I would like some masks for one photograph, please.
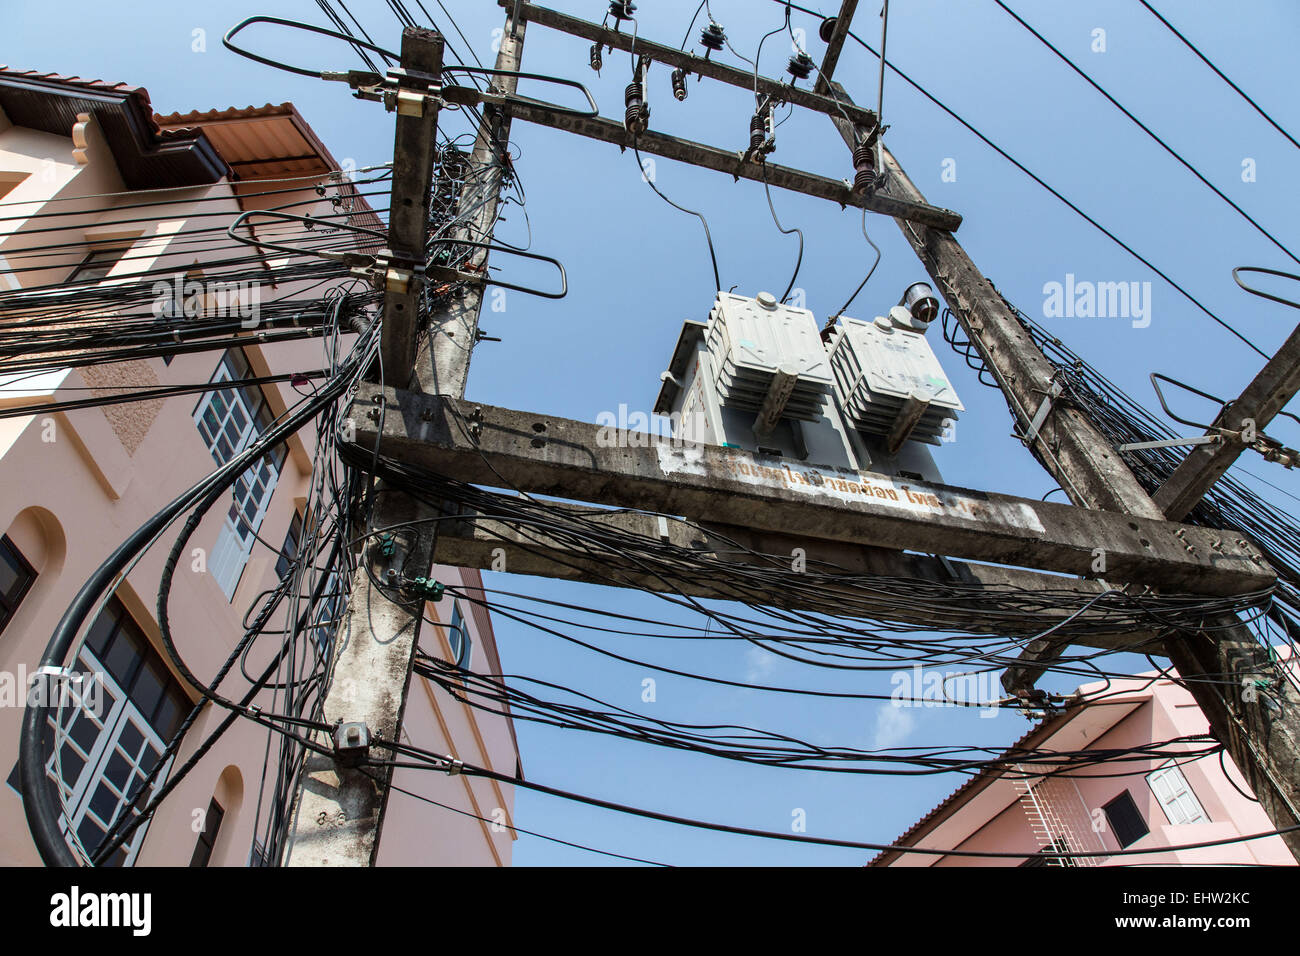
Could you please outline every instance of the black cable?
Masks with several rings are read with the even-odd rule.
[[[1041,34],[1017,14],[1001,0],[992,1],[1030,33],[1144,132],[1250,224],[1262,235],[1291,259],[1300,265],[1300,259],[1226,194],[1215,186],[1188,161],[1124,106]]]
[[[699,219],[703,227],[710,254],[715,281],[716,290],[720,291],[723,287],[721,281],[716,257],[707,221],[701,213],[686,208],[676,203],[661,192],[654,182],[654,176],[647,175],[635,141],[637,137],[633,136],[632,146],[639,170],[642,178],[658,196],[670,205],[682,212],[692,215]]]
[[[1186,46],[1254,109],[1265,120],[1294,146],[1300,150],[1300,143],[1285,130],[1248,95],[1224,73],[1182,33],[1145,0],[1138,0],[1141,4],[1180,40]]]
[[[779,231],[786,235],[797,234],[798,238],[798,251],[794,271],[786,288],[779,300],[782,304],[786,302],[794,286],[802,264],[805,244],[803,230],[793,227],[789,229],[783,227],[776,213],[766,173],[766,163],[760,163],[765,191],[770,211],[774,222]]]
[[[866,216],[867,210],[863,207],[862,230],[864,237],[876,254],[875,259],[863,280],[840,309],[833,313],[828,319],[832,322],[844,313],[869,281],[881,260],[881,250],[871,239],[866,229]]]
[[[929,101],[935,105],[1027,176],[1125,251],[1151,270],[1207,316],[1265,359],[1272,357],[1201,302],[1179,283],[1077,205],[994,142],[892,63],[887,63],[888,68]],[[848,36],[873,55],[879,56],[873,48],[850,30]],[[824,15],[805,7],[791,4],[792,8],[824,20]],[[773,0],[784,4],[788,0]]]

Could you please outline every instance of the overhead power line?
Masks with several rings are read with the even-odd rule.
[[[1146,0],[1138,0],[1141,4],[1240,96],[1265,120],[1294,146],[1300,150],[1300,143],[1255,102],[1250,96],[1235,83],[1181,32],[1162,15]]]

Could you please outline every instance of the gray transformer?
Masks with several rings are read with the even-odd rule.
[[[769,454],[834,469],[872,472],[916,480],[941,481],[926,444],[940,441],[946,421],[962,408],[922,335],[911,329],[896,338],[886,332],[864,334],[846,322],[851,338],[838,326],[828,344],[823,342],[813,312],[781,304],[766,292],[752,298],[719,291],[707,322],[685,321],[668,370],[664,374],[654,413],[671,418],[674,439]],[[907,428],[894,428],[901,415]]]

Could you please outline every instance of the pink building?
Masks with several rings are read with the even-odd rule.
[[[0,374],[0,777],[0,864],[39,864],[24,816],[16,758],[26,682],[72,597],[108,554],[162,505],[250,443],[302,396],[289,375],[323,367],[322,338],[276,341],[254,328],[239,331],[239,346],[186,351],[183,327],[163,316],[157,322],[178,342],[175,352],[96,364]],[[292,104],[158,117],[140,88],[0,67],[0,360],[13,363],[40,349],[24,343],[31,311],[15,313],[11,304],[34,288],[147,288],[179,278],[204,282],[204,264],[231,254],[224,230],[242,211],[293,204],[292,211],[379,229],[381,222]],[[74,669],[97,676],[105,693],[98,708],[67,708],[61,743],[45,767],[70,843],[93,848],[199,696],[163,654],[154,604],[167,548],[152,548],[125,576],[85,634]],[[248,470],[226,506],[211,509],[192,538],[195,557],[180,564],[168,611],[181,656],[200,679],[209,682],[244,632],[244,613],[277,584],[318,517],[311,509],[316,435],[306,428]],[[277,741],[256,723],[239,719],[111,860],[112,865],[243,865],[264,862],[277,781]],[[380,864],[510,865],[513,790],[480,778],[399,771],[379,854]],[[474,711],[418,675],[411,684],[402,739],[507,774],[517,774],[520,761],[510,718]],[[425,653],[485,671],[501,672],[490,619],[482,606],[448,596],[430,605],[420,644]],[[278,279],[285,258],[240,246],[259,259],[261,306],[318,298],[320,282]],[[117,404],[31,413],[29,406],[173,386],[190,392]],[[349,582],[330,579],[324,591],[331,611],[311,623],[317,648],[330,648]],[[157,782],[173,773],[226,714],[209,704]],[[436,578],[471,593],[482,586],[478,571],[439,567]],[[205,308],[243,294],[203,285]],[[214,389],[223,380],[279,377],[284,380]],[[223,689],[234,697],[252,685],[232,674]],[[257,648],[248,655],[250,674],[272,656]],[[277,698],[267,689],[254,702],[273,711]]]
[[[885,851],[872,860],[869,866],[979,866],[1295,865],[1295,860],[1279,836],[1192,850],[1171,848],[1273,831],[1274,826],[1253,797],[1230,756],[1178,757],[1165,748],[1164,756],[1130,762],[1109,762],[1072,769],[1066,777],[1038,775],[1033,764],[1022,764],[1023,775],[987,770],[973,777],[894,841],[894,845],[949,850],[1035,854],[1046,851],[1099,854],[1062,863],[1052,858],[984,858]],[[1062,752],[1126,749],[1208,732],[1208,723],[1188,691],[1154,673],[1130,679],[1085,685],[1080,693],[1102,699],[1045,719],[1011,749]],[[1115,851],[1160,849],[1167,851],[1124,856]],[[1187,742],[1186,751],[1203,750],[1205,746]]]

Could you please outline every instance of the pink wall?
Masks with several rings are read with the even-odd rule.
[[[214,464],[192,420],[197,395],[107,412],[99,408],[0,421],[0,532],[8,532],[41,574],[0,637],[0,672],[33,667],[70,598],[110,551],[166,501],[210,471]],[[244,865],[250,848],[266,737],[263,729],[240,720],[160,808],[137,861],[139,865],[186,865],[195,846],[194,812],[206,808],[214,792],[227,810],[212,859],[213,865]],[[210,575],[194,572],[182,561],[169,606],[181,653],[200,678],[211,678],[243,632],[238,619],[257,593],[274,585],[275,555],[256,547],[230,603]],[[384,864],[440,863],[509,865],[513,834],[400,795],[393,800],[380,852]],[[2,200],[25,212],[44,196],[87,196],[123,188],[106,146],[92,138],[89,165],[70,160],[71,140],[12,127],[0,120],[0,171],[50,168],[44,158],[56,156],[52,180],[31,176]],[[453,752],[468,761],[513,773],[517,755],[507,719],[477,713],[415,678],[403,732],[421,746]],[[194,212],[239,211],[228,184],[179,192],[136,244],[153,250],[148,257],[122,263],[109,278],[148,268],[186,270],[210,257],[217,242],[192,244],[194,230],[210,227],[216,219],[192,217]],[[498,806],[512,820],[512,789],[476,779],[410,773],[399,785],[490,819]],[[260,535],[279,546],[294,510],[308,493],[313,435],[303,431],[286,461]],[[158,645],[153,603],[168,544],[147,554],[118,591],[137,622]],[[0,864],[38,864],[16,792],[0,783]],[[251,338],[246,350],[257,374],[314,369],[324,364],[319,339],[260,348]],[[158,359],[133,364],[134,372],[166,385],[205,381],[213,375],[219,352],[181,354],[168,366]],[[135,201],[127,196],[59,205],[86,212],[55,237],[45,233],[42,242],[71,241],[115,217],[111,207]],[[22,707],[0,706],[0,775],[7,776],[15,761]],[[467,613],[478,668],[496,657],[490,624]],[[45,389],[53,400],[86,396],[87,376],[70,370]],[[1,224],[0,253],[17,254],[36,243],[16,223]],[[191,732],[177,759],[182,762],[225,713],[207,709]],[[74,256],[41,273],[19,273],[12,278],[24,286],[58,280],[78,259]],[[222,523],[221,509],[213,509],[198,528],[191,545],[210,548]],[[432,653],[447,653],[444,635],[427,626],[421,644]],[[299,398],[286,383],[271,399],[274,411]],[[478,573],[441,568],[438,573],[472,587]],[[290,288],[264,288],[262,300],[295,294]],[[300,193],[277,198],[319,200],[309,182]],[[224,199],[195,206],[193,199],[215,196]],[[431,609],[450,615],[450,600]]]
[[[1269,831],[1275,828],[1258,804],[1236,790],[1250,792],[1230,757],[1225,754],[1222,770],[1217,756],[1177,761],[1186,780],[1209,820],[1178,824],[1171,822],[1145,776],[1169,762],[1169,757],[1118,764],[1112,763],[1071,771],[1071,779],[1037,780],[1035,794],[1056,820],[1052,834],[1065,837],[1072,851],[1109,853],[1122,849],[1100,809],[1126,789],[1150,831],[1128,847],[1132,851],[1214,841]],[[1112,682],[1106,703],[1089,706],[1037,747],[1050,750],[1121,749],[1207,732],[1207,722],[1187,691],[1168,680]],[[939,822],[908,845],[964,851],[1034,853],[1050,841],[1035,829],[1036,816],[1027,811],[1023,788],[1004,777],[938,813]],[[1295,859],[1278,836],[1215,847],[1126,856],[1105,856],[1080,864],[1105,866],[1262,864],[1295,865]],[[1021,860],[908,854],[887,863],[894,866],[1016,866]],[[1103,690],[1099,684],[1083,688],[1085,695]]]

